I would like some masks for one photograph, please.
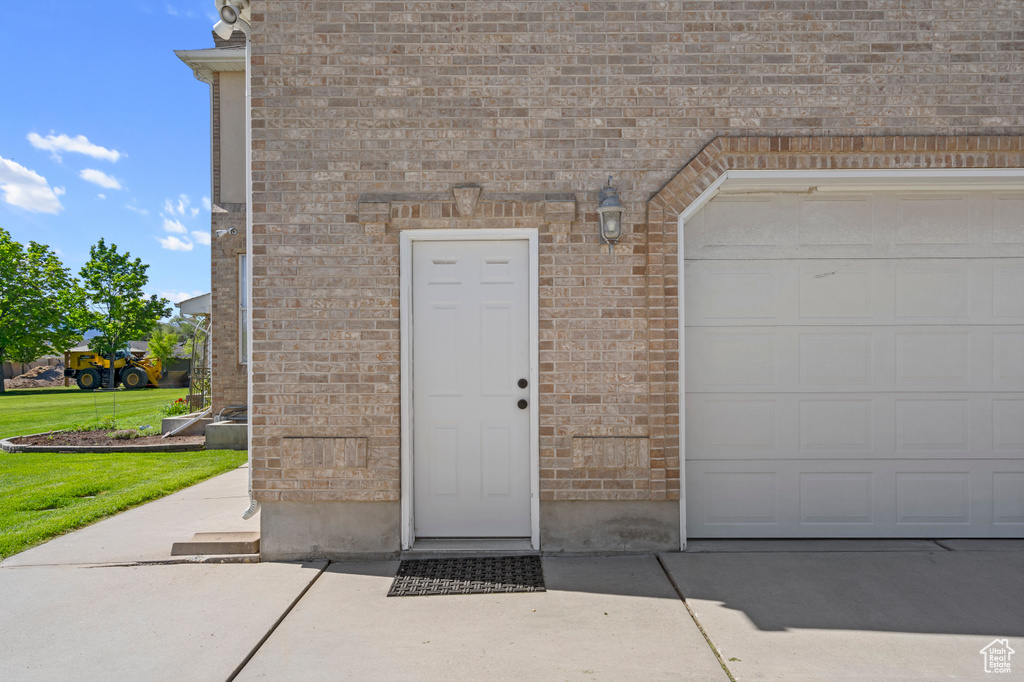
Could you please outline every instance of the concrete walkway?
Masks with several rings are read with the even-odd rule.
[[[880,680],[989,679],[980,650],[994,639],[1007,638],[1019,657],[999,679],[1024,679],[1024,541],[859,541],[693,542],[688,553],[613,557],[544,557],[547,593],[391,598],[385,597],[398,562],[211,564],[182,562],[170,556],[170,545],[201,531],[254,530],[257,522],[239,519],[246,505],[244,468],[11,557],[0,565],[0,680],[378,680],[724,680]]]

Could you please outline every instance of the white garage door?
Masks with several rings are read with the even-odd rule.
[[[1024,537],[1024,194],[1005,192],[718,195],[684,225],[685,269],[686,511],[689,537]]]

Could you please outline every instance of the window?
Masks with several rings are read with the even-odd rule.
[[[247,259],[245,254],[238,255],[238,271],[239,275],[238,282],[239,319],[238,317],[239,362],[243,364],[247,362],[247,332],[248,310],[248,299],[247,282],[248,278]]]

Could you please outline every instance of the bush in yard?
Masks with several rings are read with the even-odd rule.
[[[164,406],[159,409],[164,416],[174,416],[183,415],[189,413],[189,406],[187,400],[184,398],[179,398],[168,405]]]
[[[87,421],[75,423],[62,429],[66,431],[85,431],[108,430],[113,430],[117,428],[116,421],[111,417],[106,416],[102,417],[96,418]]]

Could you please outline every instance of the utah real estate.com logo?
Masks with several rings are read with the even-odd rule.
[[[984,658],[984,673],[1000,673],[1007,674],[1011,672],[1011,663],[1010,658],[1015,652],[1009,645],[1008,639],[995,639],[979,651]]]

